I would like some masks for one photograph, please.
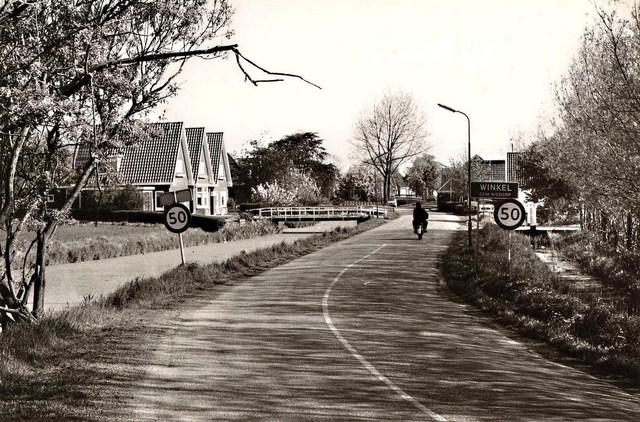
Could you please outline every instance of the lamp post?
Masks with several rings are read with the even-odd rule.
[[[467,114],[459,110],[454,109],[448,106],[438,103],[437,105],[442,108],[451,112],[455,113],[459,113],[465,116],[467,120],[468,124],[468,202],[469,206],[468,227],[468,245],[470,249],[472,246],[472,230],[471,207],[471,151],[470,128],[470,120]]]

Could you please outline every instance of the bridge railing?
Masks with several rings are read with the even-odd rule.
[[[387,211],[386,207],[380,206],[364,206],[342,207],[335,207],[270,207],[251,210],[252,215],[256,218],[263,219],[277,219],[282,220],[311,219],[315,220],[330,219],[337,219],[353,217],[377,216],[386,216]]]

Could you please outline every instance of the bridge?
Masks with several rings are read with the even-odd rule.
[[[338,206],[300,207],[274,207],[254,209],[250,211],[254,219],[269,219],[276,222],[293,221],[345,221],[352,220],[359,221],[364,221],[373,216],[386,217],[388,209],[384,206],[369,206],[356,206],[342,207]]]

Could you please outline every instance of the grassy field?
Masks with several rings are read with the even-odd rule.
[[[469,252],[465,233],[458,233],[448,250],[443,263],[443,271],[449,285],[460,296],[492,316],[501,323],[527,336],[546,342],[568,356],[591,365],[603,374],[611,374],[624,378],[628,385],[640,386],[640,318],[635,314],[628,312],[624,305],[628,302],[622,295],[616,300],[603,301],[597,292],[587,292],[574,288],[573,284],[559,277],[535,256],[529,244],[529,239],[523,236],[512,236],[511,263],[507,262],[506,232],[493,225],[488,225],[481,231],[480,242],[482,254],[478,271],[474,272],[473,254]]]
[[[111,413],[117,412],[119,387],[128,385],[122,374],[127,373],[129,377],[137,377],[136,366],[144,364],[153,344],[140,344],[140,337],[153,335],[153,322],[159,318],[166,318],[167,312],[198,292],[206,292],[208,297],[214,297],[225,285],[239,283],[245,278],[259,273],[384,223],[374,219],[355,227],[338,229],[291,243],[284,243],[250,253],[242,254],[220,264],[180,266],[157,278],[137,279],[106,298],[45,317],[35,324],[14,326],[0,335],[0,419],[39,421],[81,420],[85,421],[128,420],[126,414],[117,419],[111,419]],[[105,406],[111,407],[108,417],[104,412]]]
[[[163,225],[110,223],[99,223],[97,227],[92,223],[85,223],[59,226],[48,245],[47,264],[69,263],[94,260],[174,249],[179,247],[178,235],[169,232]],[[249,238],[277,233],[281,231],[277,226],[268,221],[256,221],[244,224],[232,223],[226,224],[218,232],[208,232],[198,229],[190,229],[183,233],[185,246],[191,246]],[[24,244],[29,234],[25,233],[21,238],[24,251],[28,245]],[[22,255],[18,254],[18,259],[13,262],[22,262]]]

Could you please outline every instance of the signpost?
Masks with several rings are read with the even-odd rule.
[[[188,208],[180,202],[186,202],[191,200],[191,192],[188,188],[184,190],[165,193],[159,196],[159,200],[161,205],[165,206],[165,212],[163,218],[164,226],[170,231],[179,235],[180,249],[182,262],[183,266],[185,264],[184,247],[182,233],[187,230],[191,223],[191,214]]]
[[[520,226],[524,220],[525,216],[524,207],[516,199],[518,196],[518,183],[510,182],[501,182],[482,181],[478,182],[471,182],[470,187],[470,197],[478,199],[485,199],[502,200],[494,209],[494,217],[497,224],[503,229],[512,230]],[[480,201],[478,201],[477,214],[476,212],[477,226],[475,256],[475,270],[478,271],[479,239],[479,209]],[[509,246],[509,253],[508,257],[510,262],[510,233],[508,238]]]
[[[173,233],[179,234],[185,231],[189,227],[191,220],[191,216],[190,212],[186,206],[180,203],[171,204],[165,211],[163,221],[166,228]]]
[[[483,198],[498,199],[517,198],[518,196],[518,183],[506,182],[471,182],[471,196],[474,198]]]
[[[173,204],[177,202],[188,202],[192,200],[191,191],[190,189],[184,189],[179,191],[169,192],[159,195],[158,199],[161,206],[168,206]]]
[[[496,224],[500,227],[506,230],[514,230],[522,225],[526,217],[524,206],[517,200],[513,199],[506,199],[497,204],[494,209],[494,216]]]
[[[516,199],[506,199],[497,204],[494,210],[494,216],[496,224],[500,227],[508,231],[508,263],[510,268],[511,255],[510,250],[510,243],[511,231],[522,225],[526,217],[524,206]]]

